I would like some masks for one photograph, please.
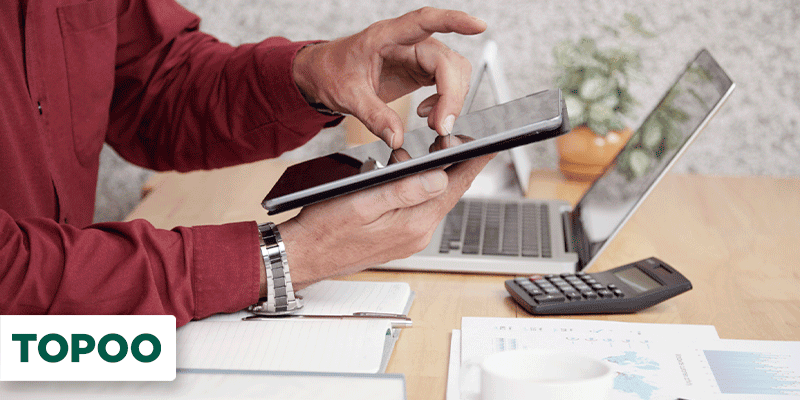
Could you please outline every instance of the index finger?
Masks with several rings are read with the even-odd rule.
[[[395,43],[402,45],[410,45],[423,40],[435,33],[455,33],[467,35],[481,34],[487,27],[487,23],[462,11],[438,9],[430,7],[424,7],[391,20],[387,21],[388,34]]]

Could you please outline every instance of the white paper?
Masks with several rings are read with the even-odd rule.
[[[446,400],[460,400],[460,386],[461,360],[461,334],[460,330],[453,330],[451,335],[450,352],[449,354],[450,358],[448,370],[448,374],[446,392]]]
[[[341,320],[224,321],[191,323],[177,329],[177,368],[202,369],[324,372],[380,373],[386,340],[391,340],[391,322],[387,320]]]
[[[610,321],[537,318],[487,318],[465,317],[462,321],[461,333],[462,343],[462,363],[473,359],[504,350],[532,348],[550,348],[566,351],[571,349],[580,350],[587,348],[644,350],[691,346],[696,348],[706,342],[720,340],[714,326],[706,325],[656,324],[644,323],[630,323]]]
[[[373,374],[367,375],[345,374],[230,373],[226,372],[179,372],[175,381],[169,382],[0,382],[0,398],[19,399],[56,399],[63,400],[106,399],[127,400],[147,398],[168,399],[247,399],[337,400],[341,399],[364,400],[402,400],[406,398],[404,377],[398,374]]]
[[[618,373],[612,398],[616,400],[637,399],[647,400],[664,399],[673,400],[688,387],[683,378],[684,371],[680,355],[685,349],[719,342],[719,338],[714,326],[701,325],[655,324],[584,320],[536,318],[478,318],[466,317],[462,319],[461,336],[461,351],[459,363],[472,362],[495,352],[517,349],[550,349],[567,352],[576,352],[607,361]],[[460,388],[458,378],[449,377],[448,388]],[[460,391],[458,395],[453,394],[452,399],[462,398]]]
[[[702,348],[686,351],[683,356],[687,376],[692,380],[692,390],[686,392],[685,398],[701,398],[731,400],[784,400],[800,398],[800,342],[731,340],[721,340],[716,343]]]

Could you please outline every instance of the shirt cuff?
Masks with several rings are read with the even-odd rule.
[[[256,222],[250,221],[222,225],[193,227],[194,243],[193,265],[194,275],[193,283],[195,296],[195,309],[193,319],[201,319],[217,313],[229,313],[241,310],[258,301],[260,286],[260,253]]]
[[[306,101],[296,84],[292,73],[293,63],[298,51],[309,44],[319,43],[319,41],[290,42],[286,39],[277,37],[267,39],[257,45],[258,62],[263,72],[261,82],[264,92],[272,94],[279,100],[272,102],[272,106],[282,125],[296,132],[316,132],[322,128],[336,125],[342,120],[343,116],[333,116],[320,113]]]

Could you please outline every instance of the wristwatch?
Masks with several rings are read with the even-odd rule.
[[[248,307],[249,312],[259,315],[283,315],[292,313],[302,308],[301,298],[294,295],[285,247],[277,227],[273,222],[258,225],[261,254],[264,262],[267,282],[267,290],[266,297],[259,298],[259,302]]]

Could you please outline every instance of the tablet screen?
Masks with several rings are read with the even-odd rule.
[[[389,165],[391,170],[402,169],[405,165],[412,166],[416,160],[433,152],[441,151],[440,155],[454,154],[478,147],[484,143],[494,143],[500,138],[508,138],[542,129],[553,129],[562,122],[552,122],[561,117],[560,90],[551,90],[538,93],[503,104],[461,116],[456,122],[453,131],[453,135],[466,136],[475,140],[465,144],[457,138],[441,137],[434,131],[426,127],[405,133],[400,157],[393,157],[393,150],[382,141],[378,141],[352,148],[297,164],[288,168],[267,196],[264,203],[285,196],[367,173],[383,169]]]

